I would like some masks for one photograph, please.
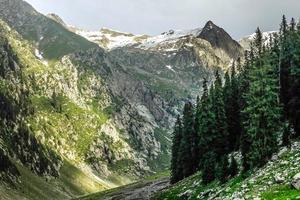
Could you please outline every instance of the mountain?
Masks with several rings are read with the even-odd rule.
[[[219,48],[225,51],[227,54],[236,59],[242,55],[243,51],[243,50],[239,44],[239,43],[232,39],[230,35],[223,29],[215,25],[212,21],[208,21],[205,26],[197,37],[209,41],[211,45],[215,48]]]
[[[141,36],[104,29],[96,33],[87,32],[67,25],[55,14],[44,16],[23,0],[0,0],[1,69],[0,86],[1,114],[0,159],[7,164],[0,170],[9,175],[0,179],[4,182],[12,184],[0,186],[0,195],[5,194],[5,199],[65,199],[126,184],[168,168],[169,164],[171,129],[177,114],[187,100],[195,100],[196,96],[201,94],[202,81],[206,77],[211,84],[215,70],[226,71],[235,58],[221,47],[236,44],[226,38],[219,41],[220,46],[213,46],[211,42],[198,37],[203,28],[187,31],[169,31],[158,36]],[[228,44],[223,46],[222,42],[227,40]]]
[[[243,55],[241,46],[235,41],[223,30],[224,34],[218,35],[222,38],[224,37],[227,39],[220,39],[220,45],[224,40],[228,44],[221,46],[212,46],[209,41],[198,37],[200,34],[205,32],[203,28],[199,28],[188,30],[169,30],[157,36],[140,35],[136,35],[129,33],[125,33],[107,29],[102,29],[98,32],[92,31],[86,31],[71,27],[74,32],[96,43],[101,47],[107,50],[108,54],[112,55],[115,59],[127,66],[127,67],[133,75],[142,81],[148,80],[145,82],[149,87],[155,90],[166,98],[168,95],[178,99],[191,95],[194,99],[198,94],[204,77],[210,81],[216,67],[226,71],[234,59]],[[231,49],[231,54],[227,52],[223,46],[226,46]],[[238,50],[233,57],[232,54],[234,50]],[[173,91],[177,93],[174,97]],[[157,84],[164,86],[157,87]]]
[[[198,39],[202,39],[209,42],[213,48],[223,50],[229,57],[237,59],[239,57],[243,54],[243,49],[238,42],[232,39],[230,35],[223,29],[214,24],[211,20],[202,28],[198,28],[190,30],[170,30],[165,32],[160,35],[156,36],[142,35],[135,35],[130,33],[126,33],[113,30],[107,28],[103,28],[99,31],[87,31],[79,29],[71,25],[69,29],[91,41],[99,44],[103,48],[110,50],[117,48],[132,46],[142,49],[146,50],[153,49],[162,50],[164,46],[169,47],[165,51],[173,51],[177,49],[176,46],[173,50],[170,46],[179,41],[183,40],[187,38]],[[186,45],[194,45],[188,43]]]

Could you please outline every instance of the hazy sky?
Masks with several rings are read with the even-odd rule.
[[[66,23],[90,30],[97,30],[102,27],[106,27],[118,30],[140,34],[144,33],[154,35],[159,34],[170,29],[189,29],[204,26],[206,21],[211,20],[229,32],[236,40],[243,36],[251,34],[259,26],[265,31],[276,30],[283,14],[285,14],[289,17],[294,17],[298,20],[300,16],[300,0],[26,0],[39,11],[45,14],[53,12],[59,15]]]

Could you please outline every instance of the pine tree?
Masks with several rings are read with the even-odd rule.
[[[213,97],[212,92],[208,93],[207,81],[205,80],[203,84],[203,94],[201,99],[200,110],[197,117],[199,126],[198,134],[199,140],[198,146],[200,158],[199,156],[199,168],[202,169],[203,167],[203,155],[210,151],[215,139],[215,116],[212,110],[213,105],[212,100],[213,102]],[[211,89],[212,90],[213,86]]]
[[[279,62],[279,66],[280,76],[279,74],[280,80],[280,100],[283,105],[284,117],[286,119],[288,119],[288,113],[289,107],[288,109],[289,95],[289,82],[290,76],[289,78],[290,65],[290,61],[289,63],[290,57],[289,53],[288,38],[288,28],[287,21],[284,15],[283,16],[282,21],[280,29],[280,49]]]
[[[191,175],[196,172],[198,165],[197,155],[198,151],[197,145],[196,145],[198,140],[194,128],[194,111],[193,106],[191,102],[187,102],[184,107],[183,118],[183,134],[180,146],[180,149],[179,156],[182,163],[179,163],[182,165],[183,171],[183,177],[185,178]]]
[[[289,146],[291,143],[291,134],[290,127],[288,123],[285,123],[283,128],[282,141],[282,145],[285,146]]]
[[[195,121],[195,123],[194,128],[196,133],[198,134],[199,132],[200,126],[199,122],[199,118],[201,114],[202,110],[201,112],[201,100],[199,96],[197,96],[196,105]]]
[[[245,54],[245,59],[244,57],[245,62],[242,69],[239,74],[238,77],[239,86],[240,96],[239,102],[240,110],[245,110],[246,106],[246,94],[248,93],[250,85],[250,72],[252,69],[252,59],[254,59],[252,55],[253,55],[252,51],[246,51]],[[243,162],[242,161],[243,167],[243,171],[248,171],[250,168],[249,160],[247,152],[248,153],[249,152],[251,143],[250,142],[250,137],[246,134],[246,130],[243,124],[243,122],[247,121],[249,118],[248,114],[244,112],[240,112],[242,126],[241,127],[240,148],[242,156]]]
[[[174,129],[172,141],[172,149],[171,168],[171,181],[170,181],[172,184],[182,180],[183,177],[182,172],[182,167],[180,161],[179,154],[178,156],[180,145],[180,143],[182,139],[182,126],[180,117],[178,114],[177,120],[175,124]]]
[[[231,79],[229,79],[229,77],[228,73],[226,73],[225,78],[225,85],[223,90],[224,92],[224,100],[226,116],[228,126],[229,140],[229,149],[230,151],[237,150],[239,147],[239,143],[240,137],[242,130],[241,126],[241,122],[240,111],[241,113],[240,104],[240,99],[239,84],[236,75],[235,65],[234,62],[231,68]]]
[[[229,171],[230,176],[233,177],[237,175],[238,173],[238,165],[236,160],[233,155],[231,155]]]
[[[247,138],[250,143],[249,149],[244,154],[244,161],[252,168],[258,165],[264,164],[267,160],[277,149],[277,140],[278,134],[280,130],[280,109],[279,104],[277,100],[277,80],[274,76],[273,70],[276,70],[269,64],[269,60],[265,57],[260,58],[261,62],[262,60],[263,65],[258,65],[251,71],[250,76],[251,83],[248,94],[246,92],[246,106],[244,111],[249,117],[245,123],[246,133]]]
[[[292,18],[290,24],[290,31],[292,32],[296,31],[296,23],[294,18]]]
[[[228,157],[227,155],[223,155],[220,160],[220,161],[217,166],[217,173],[218,181],[219,179],[221,183],[225,183],[226,182],[229,175],[230,175],[229,172],[229,166]]]
[[[226,116],[225,111],[224,101],[223,94],[222,81],[220,75],[218,71],[216,71],[215,79],[215,85],[213,95],[213,103],[212,101],[213,106],[213,110],[215,118],[215,136],[213,148],[215,149],[215,153],[216,153],[218,157],[220,157],[228,152],[229,148],[228,147],[228,128]]]
[[[253,45],[255,52],[254,51],[255,55],[256,56],[257,56],[261,55],[263,47],[263,38],[262,33],[259,27],[258,27],[255,33],[255,36]]]
[[[215,180],[217,172],[216,170],[217,160],[217,155],[213,151],[209,151],[204,155],[203,162],[202,179],[204,184],[207,184]]]
[[[285,37],[286,36],[288,27],[287,22],[285,15],[283,15],[282,20],[280,27],[280,31],[281,37]]]
[[[296,137],[300,137],[300,63],[300,31],[298,30],[296,34],[292,34],[291,39],[290,38],[291,43],[289,45],[292,52],[292,54],[290,58],[290,77],[289,75],[290,81],[289,95],[290,94],[288,105],[288,116],[291,123],[296,133]]]

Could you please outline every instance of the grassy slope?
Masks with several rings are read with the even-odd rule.
[[[84,109],[66,97],[62,97],[61,100],[63,111],[59,113],[51,105],[50,98],[46,96],[45,92],[60,83],[54,78],[59,75],[66,80],[66,81],[72,77],[68,71],[64,71],[64,69],[57,69],[55,64],[47,66],[43,65],[37,60],[33,54],[31,45],[25,41],[14,31],[9,28],[5,23],[0,21],[0,24],[3,28],[4,33],[8,38],[19,59],[21,64],[27,68],[22,69],[25,75],[24,78],[29,82],[31,77],[42,80],[41,82],[36,82],[37,86],[32,86],[35,93],[32,93],[32,102],[36,110],[35,115],[29,119],[35,133],[44,133],[47,142],[47,138],[54,138],[53,141],[56,146],[52,147],[57,149],[58,145],[62,146],[58,141],[62,138],[66,140],[66,145],[63,146],[73,148],[74,145],[77,154],[82,158],[93,141],[100,127],[108,120],[108,116],[106,114],[101,108],[89,109]],[[46,91],[37,89],[34,87],[42,87],[43,85],[47,85]],[[75,137],[80,138],[80,142],[71,139]],[[43,76],[47,76],[46,83],[43,79]],[[35,94],[36,93],[41,93],[41,95]]]
[[[16,164],[21,174],[20,183],[16,184],[17,189],[0,184],[0,194],[1,200],[23,199],[38,200],[42,199],[47,200],[52,200],[69,199],[81,195],[109,188],[109,186],[100,183],[96,181],[84,173],[79,169],[66,162],[60,171],[61,175],[59,179],[52,179],[47,181],[45,177],[40,177],[35,175],[31,171],[24,167],[18,164]]]
[[[38,49],[42,52],[44,57],[49,60],[56,60],[60,58],[65,55],[79,51],[99,47],[95,44],[82,37],[68,30],[64,26],[49,18],[40,14],[31,16],[32,21],[33,20],[34,24],[27,24],[23,27],[18,27],[19,33],[21,35],[27,40],[33,43],[38,43]],[[42,28],[42,32],[38,31]]]
[[[47,26],[47,31],[44,36],[45,38],[49,38],[49,40],[42,41],[40,45],[40,49],[44,54],[45,58],[50,59],[48,60],[56,59],[68,54],[76,52],[76,51],[85,50],[92,48],[99,47],[93,43],[90,42],[84,38],[66,29],[61,25],[50,19],[49,20]],[[53,39],[54,37],[55,41],[53,43]]]
[[[300,142],[298,142],[289,150],[282,150],[277,159],[270,162],[262,168],[251,173],[249,177],[245,178],[238,176],[234,178],[222,185],[218,182],[214,182],[206,186],[201,183],[201,173],[198,173],[176,184],[163,192],[156,195],[154,199],[156,200],[165,199],[179,200],[188,199],[206,199],[209,197],[213,197],[216,199],[233,199],[236,197],[242,197],[246,199],[252,199],[256,197],[267,200],[276,199],[293,199],[300,198],[300,191],[293,189],[290,185],[292,177],[296,174],[300,172]],[[275,176],[279,176],[283,177],[285,181],[282,183],[276,183]],[[210,192],[208,196],[202,195],[209,190]],[[190,195],[186,194],[190,193]]]
[[[27,169],[19,165],[17,166],[21,172],[21,183],[18,187],[18,190],[10,189],[0,184],[0,199],[22,199],[26,198],[35,199],[65,199],[70,196],[87,194],[93,192],[99,191],[116,186],[109,181],[105,182],[94,177],[88,176],[81,170],[75,167],[74,159],[81,162],[90,145],[94,140],[100,128],[109,118],[108,114],[100,108],[90,109],[85,109],[76,104],[70,99],[65,97],[61,98],[62,108],[62,112],[57,112],[51,104],[51,99],[42,92],[36,94],[32,94],[31,99],[36,111],[34,116],[30,117],[29,122],[38,139],[46,139],[46,145],[59,152],[59,146],[69,151],[69,147],[77,153],[71,163],[64,161],[64,165],[60,171],[61,175],[59,179],[46,182],[45,178],[36,176]],[[13,30],[8,27],[5,23],[0,20],[0,27],[3,27],[3,34],[8,37],[8,40],[19,57],[21,65],[26,66],[23,70],[25,79],[34,74],[37,78],[38,74],[52,76],[58,73],[59,69],[55,69],[53,64],[47,66],[43,65],[37,60],[33,54],[31,44],[25,41]],[[71,140],[75,137],[82,139],[76,143],[77,139]],[[61,139],[66,141],[64,145],[60,143]],[[47,83],[49,84],[49,78]]]

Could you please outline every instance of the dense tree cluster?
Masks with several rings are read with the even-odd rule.
[[[236,60],[225,75],[223,81],[218,70],[215,74],[215,81],[209,88],[206,80],[204,80],[202,97],[197,99],[195,109],[189,101],[185,105],[182,119],[179,115],[174,128],[171,167],[171,182],[175,183],[198,171],[202,171],[202,179],[205,184],[217,179],[222,182],[238,174],[238,164],[232,153],[239,150],[242,155],[242,168],[244,172],[264,165],[278,149],[280,144],[289,146],[291,138],[300,136],[300,24],[296,24],[293,18],[289,26],[284,15],[279,32],[271,35],[268,39],[264,38],[262,33],[258,27],[250,50],[245,52],[245,58]]]

